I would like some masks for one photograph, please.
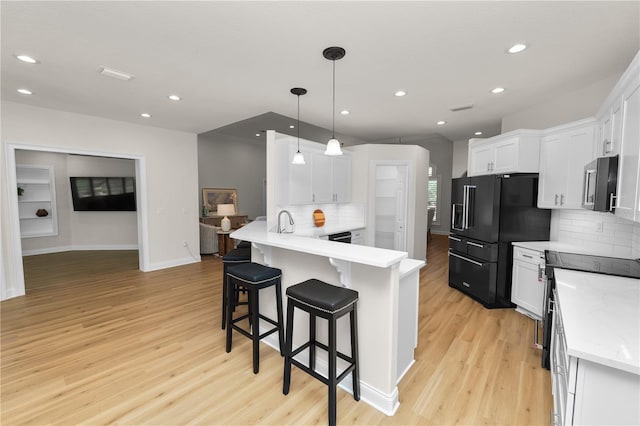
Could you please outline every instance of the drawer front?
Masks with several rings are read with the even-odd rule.
[[[486,262],[497,262],[498,258],[498,244],[496,243],[490,244],[482,242],[471,240],[466,240],[466,253],[471,256],[482,260]]]
[[[514,260],[518,260],[529,263],[539,264],[541,261],[544,262],[544,252],[541,252],[516,246],[514,246],[513,256]]]
[[[459,235],[449,235],[449,248],[452,250],[462,253],[467,253],[467,238],[458,236]]]
[[[449,253],[449,281],[450,285],[474,297],[487,304],[491,304],[495,303],[496,293],[497,271],[497,264],[492,262],[481,262],[456,253]]]

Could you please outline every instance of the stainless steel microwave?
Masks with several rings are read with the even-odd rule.
[[[618,162],[618,156],[602,157],[596,159],[585,166],[584,171],[584,180],[582,206],[583,208],[596,211],[613,212],[615,208],[616,188],[617,184]]]

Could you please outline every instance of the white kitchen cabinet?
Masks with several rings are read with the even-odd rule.
[[[54,173],[53,166],[41,165],[16,165],[16,177],[18,187],[24,190],[22,194],[18,196],[18,205],[21,237],[26,238],[58,235],[58,231]],[[47,216],[39,216],[35,213],[42,209],[47,212]]]
[[[554,407],[552,415],[552,425],[587,425],[640,424],[640,411],[638,407],[639,390],[638,375],[602,364],[569,355],[567,349],[567,338],[563,325],[562,308],[556,292],[555,299],[551,341],[551,372]]]
[[[313,152],[313,197],[313,202],[325,204],[330,203],[343,203],[350,202],[351,198],[351,156],[343,150],[343,155],[335,157],[327,156],[322,152]]]
[[[541,320],[543,311],[544,300],[544,286],[542,280],[541,265],[544,265],[544,252],[540,252],[520,247],[514,246],[513,253],[512,285],[511,300],[517,306],[516,310],[536,320]]]
[[[640,222],[640,104],[640,84],[625,94],[623,98],[622,137],[620,149],[615,215],[629,220]]]
[[[532,130],[518,130],[486,139],[470,139],[469,144],[468,169],[470,176],[493,174],[518,173],[537,173],[539,169],[540,132]]]
[[[324,155],[324,145],[309,141],[301,141],[300,149],[305,159],[305,165],[292,165],[292,159],[298,149],[297,139],[284,135],[277,142],[275,151],[276,161],[276,186],[278,190],[276,194],[276,203],[281,206],[288,205],[298,205],[344,203],[351,202],[351,154],[345,150],[343,155],[338,157],[332,157]]]
[[[583,178],[584,166],[591,161],[595,124],[594,119],[588,119],[545,130],[545,135],[542,139],[540,151],[540,168],[538,198],[538,207],[556,209],[581,209],[582,205]]]
[[[361,245],[366,245],[366,228],[359,228],[361,229],[356,229],[351,231],[351,242],[352,244]]]

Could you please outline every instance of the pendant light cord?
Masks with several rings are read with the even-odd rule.
[[[332,139],[335,139],[335,59],[331,62],[333,62],[333,101],[332,120]]]
[[[297,136],[298,148],[297,152],[300,152],[300,143],[299,139],[300,127],[300,118],[299,120],[300,115],[299,110],[300,110],[299,105],[300,96],[298,93],[297,98],[297,121]]]

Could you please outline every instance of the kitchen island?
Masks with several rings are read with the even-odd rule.
[[[358,311],[361,399],[388,415],[393,415],[399,404],[397,383],[414,362],[413,352],[417,344],[419,270],[426,262],[407,258],[408,253],[371,247],[347,244],[290,234],[280,234],[268,231],[267,222],[256,221],[233,232],[231,238],[252,242],[252,261],[281,269],[283,296],[288,287],[314,277],[330,284],[351,288],[359,292]],[[294,348],[308,339],[308,316],[295,315]],[[348,318],[342,318],[338,324],[338,351],[350,354]],[[274,299],[268,295],[276,289],[265,289],[260,301],[260,312],[275,319]],[[317,367],[321,373],[327,374],[326,352],[317,351]],[[319,320],[317,334],[320,341],[327,341],[327,324]],[[277,337],[272,335],[263,341],[278,349]],[[351,381],[347,378],[339,385],[351,393]],[[300,354],[302,361],[309,355],[305,351]],[[286,296],[284,300],[286,311]]]

